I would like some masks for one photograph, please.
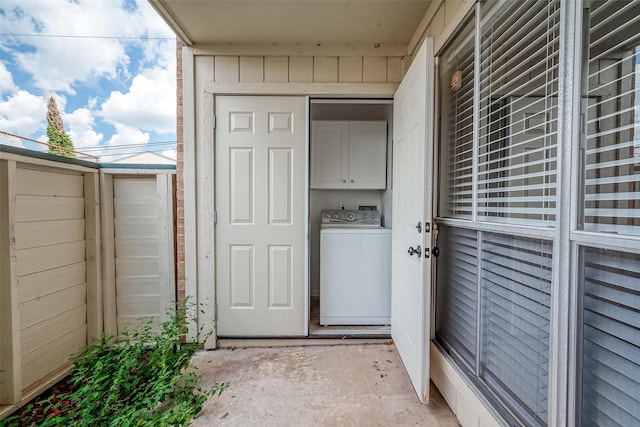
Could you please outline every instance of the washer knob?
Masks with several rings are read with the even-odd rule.
[[[349,221],[354,221],[356,217],[355,213],[351,212],[350,212],[346,214],[346,219]]]

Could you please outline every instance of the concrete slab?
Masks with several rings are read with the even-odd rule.
[[[192,426],[407,426],[411,425],[430,426],[459,426],[457,419],[432,384],[430,405],[419,404],[395,347],[390,341],[378,343],[344,343],[336,340],[334,345],[297,345],[292,340],[289,346],[254,347],[241,348],[235,347],[199,352],[193,359],[199,368],[204,386],[220,381],[230,382],[230,386],[221,396],[209,399]]]

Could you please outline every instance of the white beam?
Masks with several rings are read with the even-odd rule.
[[[0,344],[0,405],[10,405],[20,402],[22,391],[21,360],[20,329],[17,280],[16,271],[15,212],[16,197],[15,188],[16,162],[11,160],[0,160]]]
[[[101,247],[101,222],[99,176],[97,171],[91,173],[84,173],[85,222],[85,242],[87,309],[87,343],[90,344],[95,340],[99,339],[103,331],[103,309]]]
[[[101,202],[101,237],[102,259],[103,311],[103,328],[106,335],[117,336],[117,319],[116,296],[115,273],[115,248],[113,186],[113,175],[101,173],[100,178]]]

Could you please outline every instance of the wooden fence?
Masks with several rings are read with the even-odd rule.
[[[174,300],[173,217],[173,169],[126,168],[103,168],[97,163],[66,159],[0,146],[0,419],[69,372],[71,365],[69,357],[104,332],[116,335],[137,317],[152,316],[160,322]]]

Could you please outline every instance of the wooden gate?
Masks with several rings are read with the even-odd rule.
[[[121,335],[125,328],[131,328],[139,324],[141,318],[152,319],[156,327],[168,318],[168,314],[175,306],[175,277],[173,207],[173,170],[137,170],[136,174],[126,169],[102,169],[101,175],[103,219],[102,228],[104,258],[105,322],[105,334]]]

